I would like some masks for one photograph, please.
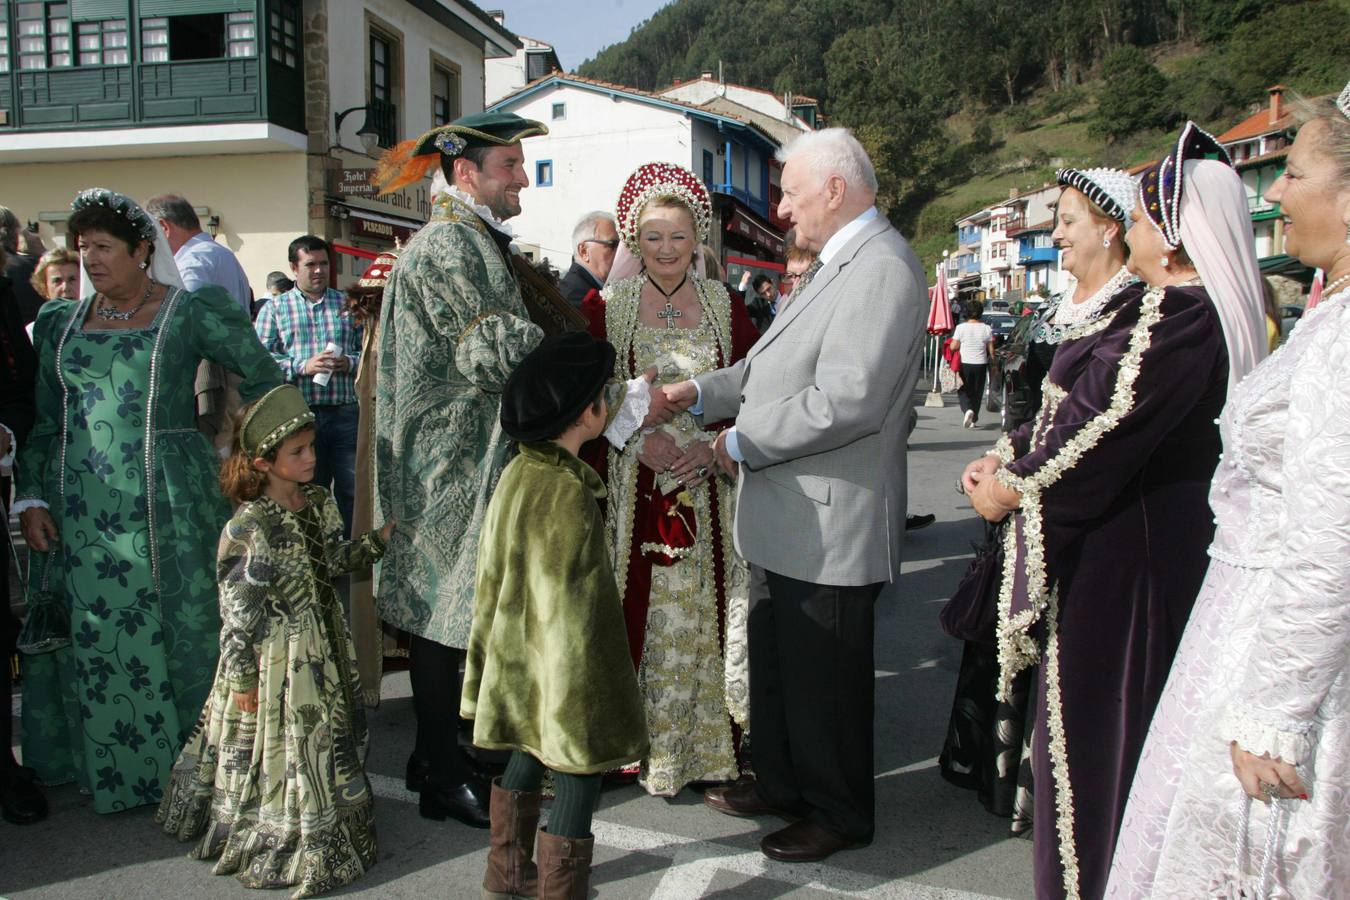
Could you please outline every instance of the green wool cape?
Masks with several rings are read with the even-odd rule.
[[[511,749],[525,751],[556,772],[580,775],[606,771],[641,759],[649,749],[643,705],[627,642],[622,606],[604,536],[604,523],[597,500],[606,494],[597,472],[555,443],[521,443],[519,455],[506,467],[488,508],[479,547],[475,609],[467,655],[461,715],[474,720],[474,745],[490,749]]]

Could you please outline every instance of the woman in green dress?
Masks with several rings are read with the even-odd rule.
[[[215,673],[220,625],[214,569],[216,543],[231,511],[218,486],[219,458],[195,426],[194,375],[202,359],[218,363],[241,376],[240,395],[249,402],[282,382],[281,371],[257,339],[247,316],[221,288],[183,291],[168,243],[148,215],[127,197],[101,188],[77,194],[67,230],[77,238],[83,269],[81,300],[44,306],[37,320],[34,343],[38,354],[37,423],[20,457],[15,506],[30,549],[47,554],[32,570],[62,592],[71,609],[72,646],[25,660],[22,757],[48,785],[73,780],[92,795],[95,811],[109,812],[159,802],[176,756],[200,712]]]

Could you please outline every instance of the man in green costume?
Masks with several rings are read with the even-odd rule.
[[[499,425],[501,393],[509,375],[543,337],[543,330],[529,320],[510,259],[511,231],[502,222],[520,213],[520,190],[529,185],[521,140],[548,132],[543,124],[503,112],[470,115],[394,148],[381,160],[375,178],[385,192],[416,182],[438,168],[447,183],[435,193],[431,221],[408,242],[390,276],[382,309],[375,417],[377,485],[383,518],[398,521],[382,566],[377,600],[383,620],[410,633],[410,674],[417,725],[417,742],[407,768],[407,788],[420,792],[421,815],[439,820],[451,816],[476,827],[488,826],[488,791],[457,748],[459,671],[470,635],[478,541],[490,495],[507,460],[508,442]],[[631,425],[665,414],[664,399],[632,390]]]

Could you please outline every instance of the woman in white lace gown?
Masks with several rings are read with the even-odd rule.
[[[627,624],[629,642],[645,703],[651,750],[640,766],[639,783],[652,794],[671,797],[691,782],[721,782],[737,779],[740,729],[748,720],[748,678],[744,640],[748,598],[748,571],[732,547],[734,485],[716,476],[710,443],[726,423],[702,423],[684,411],[666,425],[637,432],[622,451],[611,447],[596,467],[606,475],[609,493],[606,522]],[[666,162],[642,165],[627,181],[616,208],[619,234],[642,268],[638,275],[622,276],[627,266],[617,261],[599,301],[593,295],[582,305],[593,335],[609,340],[617,350],[616,370],[627,380],[655,366],[658,384],[680,382],[738,361],[758,336],[742,304],[732,303],[724,284],[696,275],[692,264],[699,244],[706,241],[712,211],[706,188],[693,172]]]
[[[1338,104],[1314,105],[1288,156],[1287,170],[1265,194],[1286,217],[1287,252],[1328,272],[1323,302],[1304,317],[1285,346],[1250,374],[1233,394],[1220,423],[1226,452],[1212,484],[1211,501],[1218,527],[1210,552],[1212,560],[1140,759],[1115,854],[1107,897],[1350,899],[1350,233],[1350,89],[1348,84]]]

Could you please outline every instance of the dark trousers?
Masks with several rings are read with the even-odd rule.
[[[874,698],[873,628],[874,603],[883,585],[840,587],[808,583],[751,566],[750,603],[748,633],[754,766],[760,798],[778,809],[807,817],[837,835],[856,841],[870,841],[874,831],[873,717]]]
[[[313,483],[331,490],[342,517],[346,536],[351,537],[355,481],[355,463],[359,412],[357,403],[340,405],[317,405],[312,408],[316,418],[315,452],[316,464]]]
[[[5,525],[0,540],[0,554],[4,555],[3,576],[0,580],[0,699],[4,705],[0,712],[0,774],[16,763],[12,753],[13,725],[11,710],[11,662],[20,628],[20,622],[12,615],[10,589],[11,554],[9,545],[8,512],[8,502],[0,502],[0,513],[4,513]],[[0,488],[7,499],[9,490],[9,478],[2,478],[0,482]]]
[[[974,420],[978,421],[981,406],[986,382],[988,368],[986,364],[971,364],[961,363],[959,373],[964,385],[957,391],[961,412],[974,411]]]
[[[462,683],[460,668],[465,656],[465,650],[448,647],[418,636],[409,636],[409,670],[414,710],[417,722],[414,754],[429,763],[432,775],[445,786],[460,784],[469,778],[469,770],[458,743],[459,708]]]

